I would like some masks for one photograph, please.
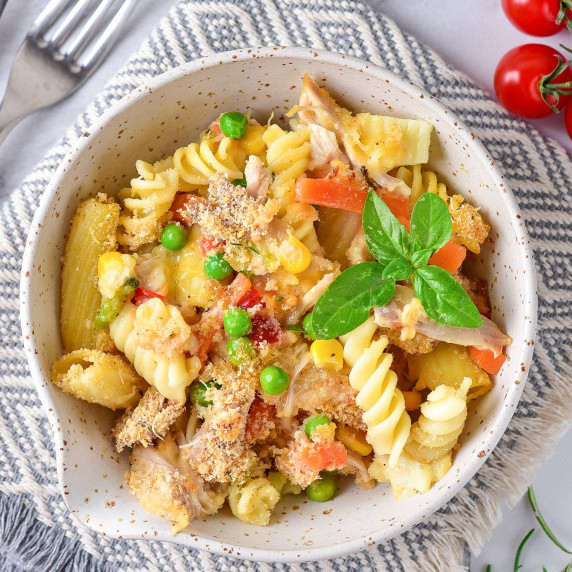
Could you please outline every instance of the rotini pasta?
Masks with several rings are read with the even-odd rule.
[[[422,169],[421,164],[415,164],[411,168],[405,167],[398,167],[395,171],[394,176],[404,181],[411,190],[409,201],[411,210],[419,198],[423,193],[428,192],[438,194],[443,200],[447,201],[448,194],[446,185],[438,180],[436,173],[427,169]]]
[[[375,341],[371,341],[377,328],[372,315],[366,322],[350,333],[340,338],[344,346],[344,359],[351,367],[349,382],[352,387],[357,390],[356,403],[364,410],[363,419],[368,428],[367,439],[377,455],[389,454],[389,466],[395,465],[409,435],[411,424],[410,418],[405,410],[405,403],[403,395],[397,387],[397,375],[390,369],[393,357],[388,353],[384,353],[388,343],[387,337],[382,337]]]
[[[118,242],[134,251],[145,244],[158,240],[163,225],[170,217],[169,210],[178,188],[178,173],[174,168],[156,172],[149,169],[149,165],[141,161],[137,163],[139,177],[131,180],[131,187],[120,191],[119,196],[122,200],[124,208],[119,221]]]
[[[295,182],[309,167],[312,157],[312,147],[310,141],[310,131],[308,127],[292,132],[285,131],[277,125],[271,125],[264,134],[263,138],[268,147],[266,156],[268,167],[276,176],[270,187],[271,195],[280,201],[280,208],[279,215],[285,214],[288,204],[292,204]]]
[[[272,511],[274,507],[280,499],[280,494],[268,479],[263,477],[259,477],[248,480],[245,484],[234,484],[230,486],[229,500],[229,504],[234,515],[242,521],[246,523],[261,526],[266,526],[269,522]]]
[[[421,462],[431,462],[449,453],[457,443],[459,436],[463,430],[467,414],[467,393],[471,385],[471,378],[465,378],[461,383],[458,389],[445,385],[440,385],[427,396],[426,402],[421,405],[421,415],[416,423],[411,428],[411,437],[405,446],[405,451],[413,458]]]
[[[136,315],[136,309],[134,305],[128,302],[110,326],[110,334],[117,348],[122,351],[134,366],[136,371],[149,383],[154,386],[168,399],[182,402],[186,400],[185,389],[197,376],[201,366],[200,360],[195,356],[188,358],[182,353],[173,358],[166,358],[153,351],[142,348],[138,343],[135,327]]]

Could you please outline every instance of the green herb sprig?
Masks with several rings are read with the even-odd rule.
[[[444,269],[428,264],[429,258],[450,240],[452,233],[452,221],[446,204],[437,194],[425,193],[419,198],[412,212],[409,232],[392,213],[385,203],[375,192],[371,191],[366,200],[362,217],[365,240],[369,249],[378,262],[365,262],[350,267],[341,273],[318,300],[311,315],[312,327],[317,339],[330,339],[348,333],[363,323],[369,316],[372,308],[387,305],[394,296],[396,281],[411,280],[415,292],[428,316],[440,323],[456,327],[477,328],[482,326],[483,321],[476,307],[460,284]]]

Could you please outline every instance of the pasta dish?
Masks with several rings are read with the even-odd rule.
[[[239,111],[228,111],[212,121],[196,140],[163,159],[136,162],[137,176],[114,196],[102,193],[81,203],[72,221],[62,267],[61,326],[63,356],[52,365],[52,382],[71,395],[120,412],[110,434],[117,452],[130,451],[129,489],[147,511],[170,520],[174,534],[187,528],[193,519],[215,514],[226,504],[242,522],[260,526],[270,524],[273,511],[285,494],[305,494],[311,501],[326,502],[335,497],[338,479],[349,478],[365,489],[387,482],[397,500],[426,492],[450,470],[467,417],[467,402],[488,393],[505,359],[504,350],[512,341],[492,320],[486,281],[470,275],[465,262],[479,252],[491,229],[478,209],[450,190],[438,174],[427,167],[433,128],[429,121],[353,112],[341,106],[306,74],[299,101],[279,125],[270,118],[264,124]]]

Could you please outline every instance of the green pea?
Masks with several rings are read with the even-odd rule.
[[[288,388],[290,381],[288,374],[279,366],[268,366],[260,374],[260,383],[264,392],[270,395],[278,395],[283,393]]]
[[[312,321],[312,313],[310,312],[304,317],[302,325],[305,335],[309,338],[313,340],[317,339],[316,338],[313,328]]]
[[[231,307],[225,314],[223,318],[224,326],[228,334],[233,337],[239,337],[248,334],[252,328],[252,324],[250,316],[246,310],[236,307]]]
[[[164,247],[172,251],[177,251],[181,249],[185,246],[187,238],[187,230],[182,226],[175,223],[171,223],[164,228],[161,234],[161,242]]]
[[[238,186],[240,186],[246,188],[247,184],[246,179],[245,177],[242,178],[233,180],[233,185]]]
[[[223,280],[232,274],[233,270],[229,262],[224,259],[222,251],[215,254],[207,257],[204,262],[203,267],[206,277],[210,279]]]
[[[306,420],[305,427],[304,427],[306,435],[310,438],[312,433],[318,426],[331,423],[331,420],[324,414],[311,417]]]
[[[307,497],[311,500],[319,502],[324,502],[333,498],[336,490],[336,481],[334,477],[330,475],[323,475],[308,486],[305,490]]]
[[[248,118],[243,114],[236,111],[232,111],[223,114],[220,119],[220,127],[223,134],[228,137],[234,139],[241,139],[246,133],[248,126]]]
[[[235,365],[242,365],[253,359],[256,355],[256,351],[251,340],[246,337],[240,337],[236,338],[231,338],[227,343],[227,351],[230,361]]]
[[[136,278],[128,278],[118,289],[114,297],[103,299],[101,303],[100,308],[94,320],[96,328],[101,329],[105,329],[113,322],[120,312],[128,296],[137,288],[139,283]]]
[[[205,383],[201,381],[196,381],[191,384],[190,391],[190,399],[192,403],[207,407],[213,403],[209,400],[207,400],[205,394],[208,388],[213,387],[220,388],[220,385],[215,382],[213,378]]]

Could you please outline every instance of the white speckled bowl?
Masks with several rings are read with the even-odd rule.
[[[36,214],[26,249],[21,285],[22,325],[29,365],[54,432],[59,479],[65,502],[79,522],[97,532],[119,538],[168,540],[187,546],[248,559],[272,561],[301,561],[339,556],[388,539],[407,530],[442,506],[474,475],[503,434],[517,404],[530,366],[536,317],[535,273],[525,229],[514,198],[484,148],[452,114],[419,88],[372,64],[331,53],[299,48],[263,48],[214,55],[167,72],[134,91],[101,117],[59,168]],[[255,117],[265,122],[272,111],[277,119],[297,101],[304,72],[308,72],[351,109],[414,118],[427,118],[435,127],[429,163],[458,191],[480,207],[492,225],[492,238],[477,261],[477,273],[489,280],[494,319],[515,340],[492,391],[472,406],[467,426],[451,472],[427,493],[397,504],[385,484],[367,492],[346,483],[333,502],[323,505],[292,497],[279,507],[267,528],[247,526],[225,511],[204,521],[193,521],[190,534],[182,533],[171,539],[168,523],[145,512],[124,487],[124,474],[128,466],[128,454],[116,455],[107,436],[115,414],[61,393],[49,381],[51,364],[61,353],[58,330],[61,259],[69,222],[79,202],[99,191],[114,193],[134,175],[135,159],[161,158],[194,139],[213,117],[228,109],[251,109]]]

